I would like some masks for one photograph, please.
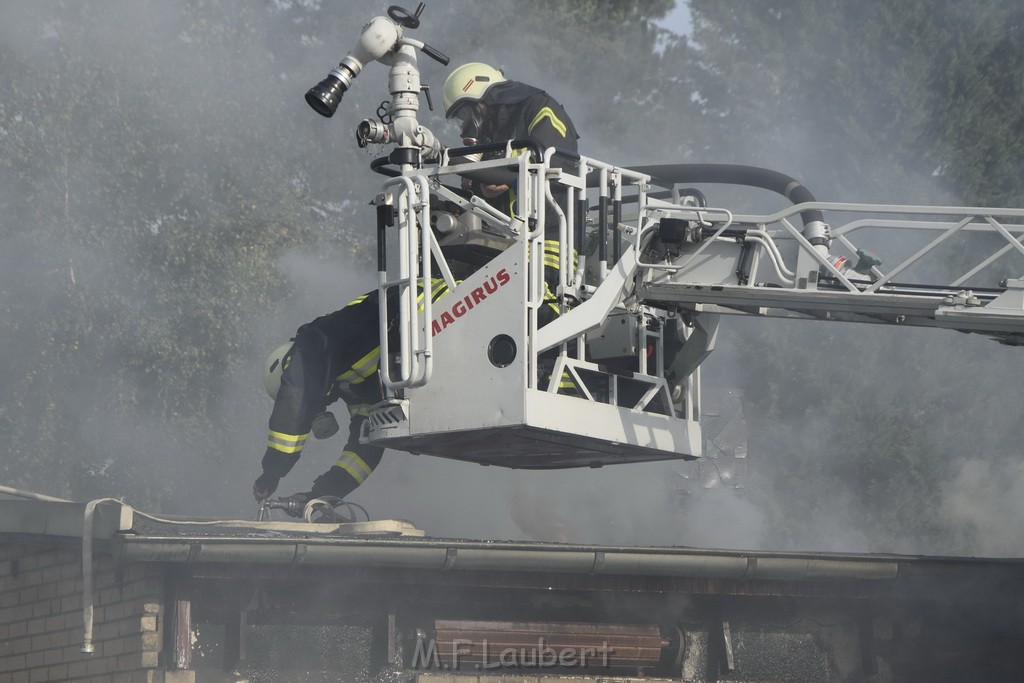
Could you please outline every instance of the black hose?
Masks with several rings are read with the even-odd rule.
[[[586,217],[589,210],[588,205],[588,200],[585,192],[581,192],[576,205],[576,213],[574,217],[574,243],[576,251],[581,251],[583,247],[585,233]]]
[[[603,263],[608,261],[608,232],[609,228],[608,219],[609,198],[603,195],[599,197],[599,257],[599,261]]]
[[[479,153],[485,154],[490,152],[503,151],[509,146],[513,149],[527,148],[533,153],[536,161],[543,160],[544,150],[536,140],[526,139],[517,139],[519,140],[492,142],[457,148],[452,148],[448,150],[449,157],[466,156],[470,154]],[[579,161],[580,157],[577,153],[556,148],[554,156],[574,161]]]
[[[817,201],[811,192],[797,180],[783,173],[765,168],[741,165],[725,164],[666,164],[631,167],[630,169],[650,176],[655,180],[670,186],[677,183],[703,183],[745,185],[768,190],[784,196],[794,204],[798,204]],[[820,210],[813,209],[800,212],[805,226],[812,221],[824,222],[824,217]]]
[[[496,142],[448,149],[449,157],[463,157],[470,154],[479,153],[485,154],[491,152],[504,151],[510,143],[512,149],[528,148],[533,154],[536,161],[543,160],[544,150],[536,141],[527,139]],[[402,175],[398,169],[386,168],[388,164],[395,163],[389,155],[374,159],[370,164],[370,169],[375,172],[390,177],[396,177]],[[577,163],[581,157],[577,153],[556,148],[555,157],[569,160]]]
[[[375,172],[390,177],[397,177],[401,175],[400,170],[385,167],[390,163],[390,156],[382,156],[372,160],[370,164],[370,169]]]
[[[622,249],[622,234],[619,228],[622,218],[622,203],[621,199],[616,199],[611,203],[613,204],[612,215],[612,223],[614,227],[612,232],[613,238],[613,262],[618,263],[621,257]]]
[[[386,261],[386,228],[394,225],[393,210],[392,206],[388,205],[377,205],[377,245],[378,249],[377,260],[379,273],[387,270]]]

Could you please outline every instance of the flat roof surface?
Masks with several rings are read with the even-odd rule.
[[[934,571],[998,571],[1024,577],[1024,558],[947,557],[861,553],[721,549],[680,546],[621,546],[502,540],[429,538],[407,521],[385,520],[353,525],[157,517],[116,502],[98,504],[92,533],[118,560],[178,563],[224,563],[241,562],[278,565],[376,565],[440,571],[460,569],[600,574],[686,576],[741,579],[816,580],[845,579],[887,580],[928,568]],[[71,542],[82,537],[85,504],[0,499],[0,539],[41,541],[50,538]]]

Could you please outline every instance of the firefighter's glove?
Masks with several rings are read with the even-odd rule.
[[[256,479],[253,485],[253,494],[257,502],[261,502],[273,494],[276,490],[279,484],[280,478],[271,474],[264,472],[261,476]]]

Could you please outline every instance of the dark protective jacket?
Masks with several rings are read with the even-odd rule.
[[[295,466],[310,435],[313,418],[339,399],[345,402],[350,413],[349,436],[339,460],[315,481],[311,491],[314,497],[328,495],[343,498],[360,485],[379,463],[383,453],[383,448],[359,443],[360,430],[370,406],[382,400],[383,394],[378,375],[380,357],[379,334],[379,292],[374,290],[355,299],[342,309],[321,317],[300,327],[295,335],[293,347],[282,361],[283,369],[281,381],[269,423],[267,448],[262,461],[263,473],[261,480],[265,488],[271,488]],[[449,292],[442,280],[434,280],[432,300],[436,301]],[[388,324],[390,349],[399,344],[396,320]],[[389,310],[398,314],[397,289],[389,292]]]
[[[487,107],[487,114],[481,130],[482,142],[493,142],[520,139],[529,139],[538,143],[542,149],[553,147],[573,152],[578,150],[578,134],[572,121],[561,105],[544,91],[532,86],[514,81],[508,81],[492,85],[481,99]]]
[[[552,147],[574,153],[578,152],[578,134],[572,121],[561,105],[543,90],[520,82],[508,81],[492,85],[481,99],[487,107],[487,113],[481,129],[482,142],[528,139],[537,143],[542,150]],[[544,255],[545,263],[545,280],[548,286],[545,296],[546,305],[541,308],[541,326],[558,314],[559,308],[555,294],[559,277],[558,273],[559,257],[558,225],[554,215],[548,215]],[[507,192],[486,200],[492,205],[511,216],[516,214],[516,187],[512,186]],[[564,192],[555,190],[555,199],[564,205]],[[481,195],[480,188],[475,186],[474,193]],[[560,166],[557,157],[553,163]]]
[[[552,147],[576,153],[578,149],[578,135],[574,125],[562,106],[545,92],[535,87],[515,81],[508,81],[492,85],[483,96],[482,100],[488,111],[481,127],[481,142],[497,142],[526,139],[536,142],[542,150]],[[516,191],[514,187],[508,191],[487,201],[509,215],[515,215]],[[480,194],[478,187],[473,189]]]

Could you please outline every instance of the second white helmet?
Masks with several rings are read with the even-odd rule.
[[[280,387],[282,374],[287,356],[291,350],[293,345],[293,341],[288,341],[274,349],[268,357],[266,361],[264,372],[264,384],[267,392],[272,399],[276,399],[278,391]]]

